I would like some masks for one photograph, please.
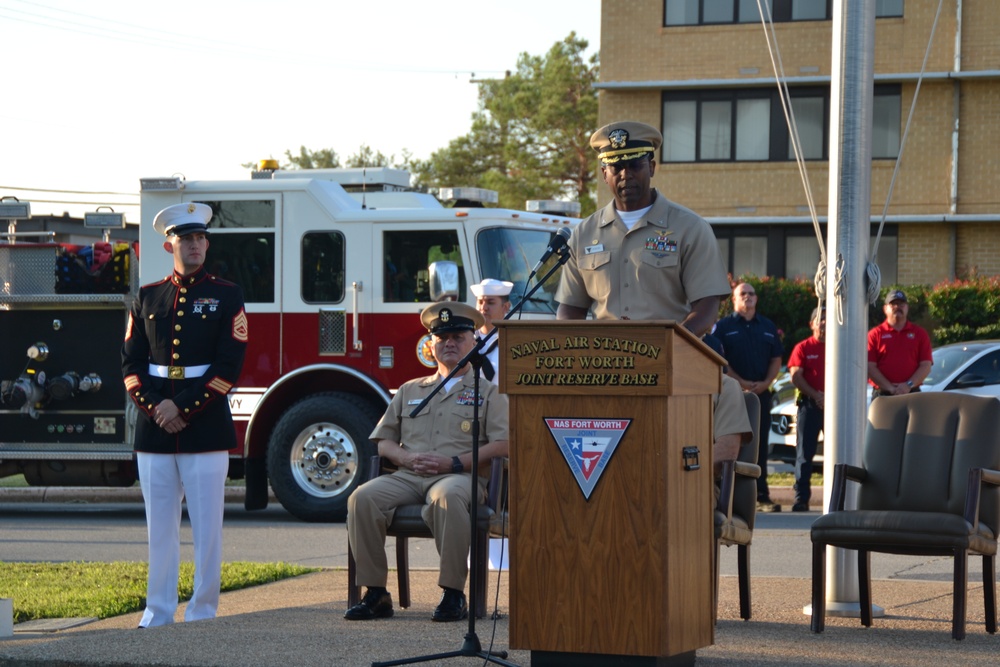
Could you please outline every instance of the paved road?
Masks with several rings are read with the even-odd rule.
[[[0,561],[105,561],[122,560],[141,561],[146,559],[146,535],[142,506],[135,503],[0,503]],[[277,506],[258,512],[246,512],[239,503],[226,505],[224,559],[264,562],[280,561],[316,567],[347,568],[347,534],[344,524],[312,524],[299,521]],[[793,513],[759,514],[751,554],[752,577],[811,577],[809,527],[819,513]],[[872,559],[873,576],[878,579],[902,579],[932,581],[951,581],[952,565],[951,559],[873,554]],[[437,568],[438,558],[431,540],[411,540],[410,558],[413,568]],[[736,548],[722,548],[721,571],[727,575],[736,575]],[[182,535],[185,547],[183,558],[191,559],[191,543],[189,527],[185,519]],[[970,581],[981,580],[981,559],[970,559]],[[389,562],[394,563],[394,553],[390,553]]]

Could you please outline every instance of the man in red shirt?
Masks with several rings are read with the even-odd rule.
[[[869,381],[873,388],[873,397],[881,396],[902,395],[919,390],[921,384],[930,372],[933,361],[930,338],[924,329],[908,321],[908,303],[904,292],[895,289],[886,295],[883,308],[887,320],[868,332],[868,367]]]
[[[826,310],[817,307],[813,311],[810,322],[813,335],[797,344],[793,349],[788,362],[788,367],[792,382],[796,389],[796,403],[798,407],[796,422],[795,497],[792,512],[808,511],[811,494],[811,478],[814,458],[818,445],[819,433],[823,430],[824,416],[825,340]]]

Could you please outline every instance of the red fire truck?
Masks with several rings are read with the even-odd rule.
[[[136,480],[132,448],[134,413],[121,382],[120,349],[128,307],[139,285],[162,279],[171,272],[170,257],[151,224],[160,209],[179,202],[201,202],[213,207],[208,271],[243,286],[251,338],[241,378],[229,397],[242,446],[230,454],[230,478],[245,478],[247,510],[266,507],[270,490],[289,512],[307,521],[340,521],[345,515],[347,497],[364,477],[373,448],[367,437],[400,383],[435,368],[418,314],[430,302],[450,298],[475,303],[469,287],[487,276],[514,282],[513,302],[527,291],[531,270],[559,229],[577,222],[564,202],[530,203],[527,212],[481,206],[494,193],[465,188],[443,189],[438,197],[409,190],[409,173],[391,169],[282,170],[263,168],[242,181],[187,181],[179,177],[141,179],[141,222],[139,247],[115,246],[99,280],[81,287],[65,276],[67,266],[79,266],[78,248],[0,237],[0,455],[0,476],[23,474],[30,485],[131,486]],[[555,275],[524,304],[525,318],[554,318]]]

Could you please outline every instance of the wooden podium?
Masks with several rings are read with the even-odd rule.
[[[555,665],[668,665],[693,663],[696,649],[714,643],[713,545],[712,394],[720,392],[722,359],[676,322],[506,321],[500,324],[501,373],[500,388],[510,399],[510,648],[532,650],[532,667]]]

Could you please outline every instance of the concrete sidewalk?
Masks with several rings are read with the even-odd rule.
[[[263,586],[223,594],[218,619],[142,630],[136,630],[139,612],[51,633],[16,633],[13,639],[0,640],[0,665],[12,667],[181,666],[228,667],[359,667],[370,663],[461,650],[469,622],[445,624],[431,622],[430,615],[440,596],[435,571],[412,572],[414,606],[390,619],[367,622],[345,622],[347,574],[343,569],[324,571]],[[810,665],[881,665],[922,667],[931,664],[996,666],[1000,649],[1000,637],[985,634],[982,587],[975,583],[970,587],[968,637],[962,642],[951,640],[951,584],[937,582],[875,581],[872,590],[887,616],[875,619],[873,628],[862,628],[858,619],[828,618],[824,634],[812,634],[802,609],[809,601],[809,580],[758,577],[752,581],[753,617],[748,623],[739,619],[737,581],[733,576],[721,578],[719,619],[714,645],[697,651],[697,665],[795,666]],[[497,649],[508,649],[507,574],[492,573],[490,582],[489,609],[497,598],[503,618],[495,623],[486,618],[476,623],[476,634],[486,649],[492,638]],[[461,657],[421,663],[431,665],[483,665],[482,658]],[[530,664],[530,651],[514,650],[506,659],[521,666]],[[394,577],[390,575],[390,590],[395,601]]]

